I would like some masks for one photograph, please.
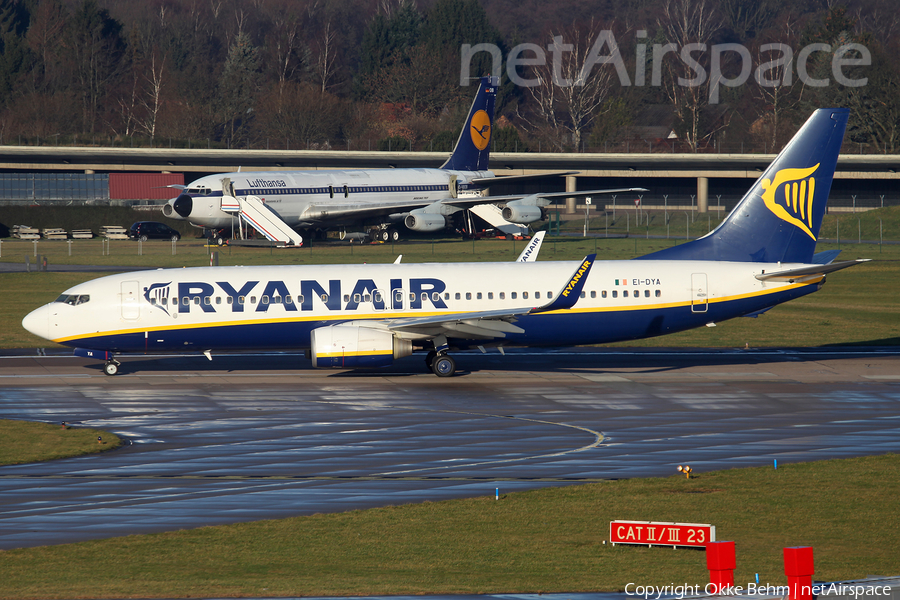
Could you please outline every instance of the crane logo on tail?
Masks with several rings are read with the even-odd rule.
[[[767,207],[779,218],[801,229],[815,241],[816,237],[811,230],[813,226],[813,206],[815,194],[815,178],[811,175],[818,169],[819,163],[809,168],[796,168],[782,169],[775,174],[774,181],[765,178],[761,184],[764,190],[762,197]],[[779,188],[784,191],[779,193]]]
[[[472,141],[476,148],[480,151],[486,149],[490,141],[491,133],[491,127],[490,118],[484,110],[478,110],[472,117],[470,125],[470,133]]]

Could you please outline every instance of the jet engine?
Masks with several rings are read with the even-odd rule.
[[[444,215],[433,213],[428,213],[421,209],[417,209],[410,212],[406,217],[404,221],[406,227],[414,231],[423,232],[429,232],[438,231],[446,227],[446,221]]]
[[[538,206],[516,204],[510,201],[506,207],[502,209],[502,217],[508,222],[525,225],[543,219],[543,213],[542,208]]]
[[[411,341],[398,338],[388,331],[348,325],[336,325],[314,329],[311,333],[311,356],[313,368],[326,368],[382,367],[391,365],[394,360],[411,355],[413,350]]]

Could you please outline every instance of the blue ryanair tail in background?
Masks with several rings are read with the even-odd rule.
[[[849,114],[848,109],[818,109],[809,119],[750,189],[731,213],[716,229],[700,239],[641,257],[645,260],[709,260],[747,262],[809,263],[813,256]]]
[[[76,355],[105,360],[106,374],[119,372],[115,353],[201,351],[211,360],[212,352],[307,348],[314,367],[384,367],[415,352],[423,352],[427,367],[439,377],[451,376],[456,370],[452,350],[495,347],[599,344],[639,339],[707,326],[739,316],[757,317],[776,305],[819,291],[830,274],[864,261],[834,262],[835,251],[813,254],[848,115],[846,110],[822,109],[813,115],[723,223],[706,237],[632,261],[596,261],[593,254],[578,262],[535,261],[536,247],[515,262],[486,263],[369,264],[184,268],[112,275],[73,286],[52,303],[33,310],[23,321],[23,327],[37,336],[76,348]],[[460,138],[489,148],[488,128],[476,124]]]

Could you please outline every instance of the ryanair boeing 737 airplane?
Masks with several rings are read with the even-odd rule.
[[[267,349],[308,349],[314,367],[383,367],[418,350],[427,354],[426,363],[440,377],[456,372],[450,350],[492,346],[553,346],[606,343],[661,335],[715,323],[738,316],[755,316],[778,304],[815,292],[823,286],[827,274],[861,261],[832,262],[836,252],[813,254],[848,117],[847,109],[818,109],[718,228],[702,238],[629,261],[595,261],[594,254],[576,262],[534,262],[535,247],[527,249],[516,263],[346,265],[188,268],[138,272],[104,277],[69,288],[54,302],[32,311],[22,325],[37,336],[76,348],[76,355],[106,359],[106,374],[118,372],[117,353],[200,352]]]

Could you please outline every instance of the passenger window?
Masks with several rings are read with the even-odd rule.
[[[500,292],[499,295],[499,299],[503,300],[504,298],[505,300],[505,292]]]
[[[488,299],[491,300],[493,299],[493,292],[488,292]]]
[[[604,290],[601,293],[601,297],[603,298],[607,298],[607,292],[608,291]]]
[[[478,292],[476,296],[476,299],[481,300],[482,298],[482,293],[480,292]]]
[[[250,301],[251,304],[256,304],[256,298],[255,296],[251,296]]]
[[[394,296],[394,300],[396,304],[401,304],[403,300],[403,297],[402,292],[396,292]]]
[[[623,293],[623,298],[627,298],[629,294],[627,290],[624,290]]]
[[[345,294],[343,298],[343,301],[346,303],[350,301],[350,297],[349,294]],[[357,301],[358,303],[358,300]]]
[[[536,299],[540,299],[541,298],[541,294],[539,291],[535,293],[535,297]]]
[[[661,297],[661,292],[660,290],[656,290],[655,293],[656,298]]]
[[[613,298],[617,298],[618,296],[618,292],[615,290],[612,291],[612,296]]]
[[[444,296],[444,300],[448,300],[450,299],[450,295],[449,293],[445,293]]]
[[[553,298],[553,292],[549,292],[548,290],[547,295],[548,300]]]
[[[328,294],[321,294],[320,299],[321,297],[322,302],[327,303],[329,298]]]
[[[354,302],[358,304],[361,300],[361,295],[357,293],[358,294],[354,294],[353,298]],[[347,297],[345,295],[345,302]]]
[[[461,298],[461,293],[457,292],[455,294],[455,298],[456,300],[460,300]]]
[[[523,299],[528,299],[528,292],[526,291],[527,292],[523,292]]]
[[[279,296],[273,296],[272,301],[273,304],[281,304],[281,302],[282,298]]]
[[[182,305],[186,306],[189,305],[190,299],[189,297],[183,297],[182,300]]]
[[[433,292],[432,295],[432,301],[434,302],[438,302],[440,299],[440,294],[436,292]]]
[[[511,292],[510,296],[512,300],[513,299],[517,299],[517,292]]]
[[[582,299],[586,297],[586,292],[582,291],[580,294],[580,298],[582,298]]]
[[[222,302],[222,298],[220,297],[216,297],[216,303],[217,305],[221,305]]]
[[[421,295],[421,300],[423,303],[428,301],[428,296],[427,292],[422,292]]]
[[[645,290],[644,292],[644,296],[645,298],[649,298],[650,296],[650,292],[649,290]]]
[[[373,298],[375,303],[380,303],[384,300],[382,300],[382,295],[380,291],[375,291],[374,295],[373,293]]]
[[[204,306],[205,305],[210,305],[211,303],[210,297],[209,296],[205,296],[203,299]]]
[[[592,290],[590,293],[590,296],[592,299],[597,297],[596,293],[597,292]]]
[[[226,303],[229,305],[233,304],[234,298],[234,297],[229,296],[227,297],[226,298]]]
[[[371,300],[371,298],[369,294],[364,294],[363,297],[363,302],[370,302]]]
[[[472,296],[471,292],[467,292],[466,295],[466,300],[471,300],[472,298]]]
[[[238,299],[238,304],[243,305],[245,302],[245,297],[243,296],[239,296]]]

